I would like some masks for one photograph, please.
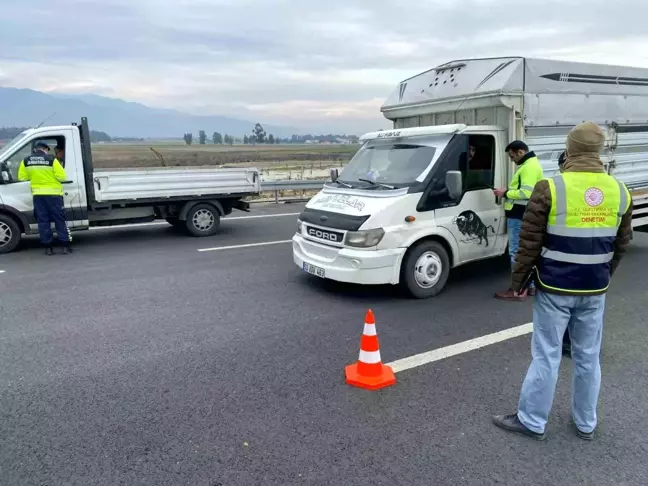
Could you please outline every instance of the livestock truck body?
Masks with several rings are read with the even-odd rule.
[[[398,83],[380,110],[393,124],[393,129],[370,133],[361,137],[362,146],[340,174],[333,170],[331,180],[309,201],[299,218],[293,241],[293,262],[303,271],[325,279],[362,284],[400,284],[415,298],[435,297],[444,287],[451,269],[466,263],[505,255],[508,241],[503,200],[494,196],[493,188],[507,186],[516,168],[504,149],[514,139],[524,140],[541,161],[545,178],[558,174],[558,157],[565,149],[566,136],[571,128],[583,121],[594,121],[606,132],[606,145],[601,157],[608,172],[626,184],[633,198],[633,230],[648,230],[648,69],[511,57],[452,61]]]

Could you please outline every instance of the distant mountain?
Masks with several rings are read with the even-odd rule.
[[[88,118],[91,129],[102,131],[114,137],[175,138],[181,139],[184,133],[190,132],[197,136],[199,130],[205,130],[209,138],[213,132],[238,136],[250,134],[256,122],[261,122],[266,132],[275,136],[288,137],[300,131],[296,128],[277,126],[266,124],[261,120],[243,120],[219,116],[205,116],[193,115],[173,110],[152,108],[138,103],[95,95],[49,94],[28,89],[6,88],[0,87],[0,127],[17,126],[36,126],[51,114],[56,113],[46,124],[67,124],[78,121],[84,116]]]

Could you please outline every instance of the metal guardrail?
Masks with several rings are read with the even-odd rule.
[[[305,190],[312,189],[317,190],[322,188],[324,184],[331,179],[321,180],[288,180],[266,181],[261,181],[261,192],[274,192],[274,199],[275,203],[279,202],[278,192],[284,190]],[[299,200],[308,200],[300,197],[292,197],[287,200],[295,202]]]
[[[330,179],[323,179],[321,180],[288,180],[266,181],[261,181],[261,192],[285,190],[320,189]]]

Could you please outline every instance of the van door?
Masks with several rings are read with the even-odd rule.
[[[496,137],[492,134],[463,134],[453,138],[439,162],[435,183],[441,190],[436,192],[437,201],[430,206],[435,208],[435,218],[438,226],[447,229],[455,238],[459,252],[455,259],[455,263],[463,263],[473,260],[489,258],[503,253],[506,243],[506,227],[503,206],[493,193],[496,177],[501,177],[498,172],[498,159]],[[445,174],[449,171],[461,171],[463,180],[463,195],[459,201],[451,201],[447,193],[443,193]]]
[[[13,208],[24,215],[29,224],[31,232],[36,232],[38,228],[34,214],[32,196],[29,182],[19,182],[18,177],[18,169],[22,160],[33,153],[36,143],[45,142],[50,148],[50,153],[54,155],[55,147],[60,146],[65,149],[65,157],[63,162],[68,180],[63,183],[64,197],[64,205],[67,223],[70,228],[87,227],[87,207],[85,203],[85,184],[82,165],[75,153],[73,139],[74,126],[61,130],[39,130],[20,147],[1,161],[8,170],[8,177],[3,179],[1,190],[4,204]]]

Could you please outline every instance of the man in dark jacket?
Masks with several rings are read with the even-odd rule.
[[[606,136],[597,124],[582,123],[570,131],[567,140],[567,159],[559,176],[537,182],[524,215],[512,283],[513,290],[520,292],[527,276],[535,268],[538,289],[534,303],[532,345],[532,361],[523,384],[516,413],[493,417],[494,424],[508,431],[520,433],[542,441],[545,437],[545,428],[552,405],[561,357],[560,348],[565,329],[569,328],[572,345],[573,372],[572,413],[578,437],[591,441],[597,424],[596,411],[601,380],[600,357],[605,299],[611,278],[620,263],[632,236],[632,199],[625,185],[606,173],[600,157]]]

